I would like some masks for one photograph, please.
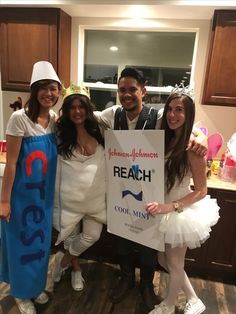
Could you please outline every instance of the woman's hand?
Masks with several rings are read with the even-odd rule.
[[[5,219],[8,223],[10,219],[11,208],[10,210],[10,203],[8,202],[1,201],[0,204],[0,219]]]
[[[150,215],[154,216],[158,214],[166,214],[173,211],[173,207],[172,203],[160,204],[162,203],[153,202],[151,202],[146,205],[146,210]]]

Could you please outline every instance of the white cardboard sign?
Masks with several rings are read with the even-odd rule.
[[[158,130],[107,130],[105,133],[105,148],[106,160],[107,182],[107,224],[108,232],[120,236],[149,247],[156,249],[161,246],[159,245],[160,236],[158,229],[158,222],[160,215],[154,216],[148,215],[145,209],[145,205],[149,202],[156,201],[164,203],[164,131]]]

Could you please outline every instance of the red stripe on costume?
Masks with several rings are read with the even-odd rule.
[[[46,154],[42,151],[37,150],[32,152],[27,156],[26,160],[26,164],[25,164],[27,176],[31,176],[32,174],[32,164],[35,159],[41,159],[42,161],[42,173],[45,174],[47,173],[47,159]]]

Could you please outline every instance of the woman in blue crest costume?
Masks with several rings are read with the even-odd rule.
[[[7,160],[3,180],[0,207],[0,217],[2,221],[2,226],[0,260],[0,280],[9,283],[11,292],[21,313],[28,314],[36,314],[36,309],[31,299],[41,304],[48,302],[48,297],[44,290],[46,282],[51,241],[52,215],[57,156],[57,147],[54,134],[55,128],[56,115],[52,108],[57,102],[60,95],[61,83],[51,63],[44,61],[40,61],[34,64],[30,86],[30,97],[23,109],[15,111],[11,116],[8,122],[6,131],[7,149]]]

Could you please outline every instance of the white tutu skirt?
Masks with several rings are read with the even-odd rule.
[[[217,204],[216,199],[211,199],[208,194],[206,197],[199,201],[193,204],[189,207],[184,209],[183,213],[172,212],[161,217],[160,222],[159,231],[163,234],[163,238],[164,244],[168,244],[172,247],[181,247],[186,246],[191,249],[198,247],[203,243],[209,238],[212,226],[216,224],[219,218],[219,207]]]

